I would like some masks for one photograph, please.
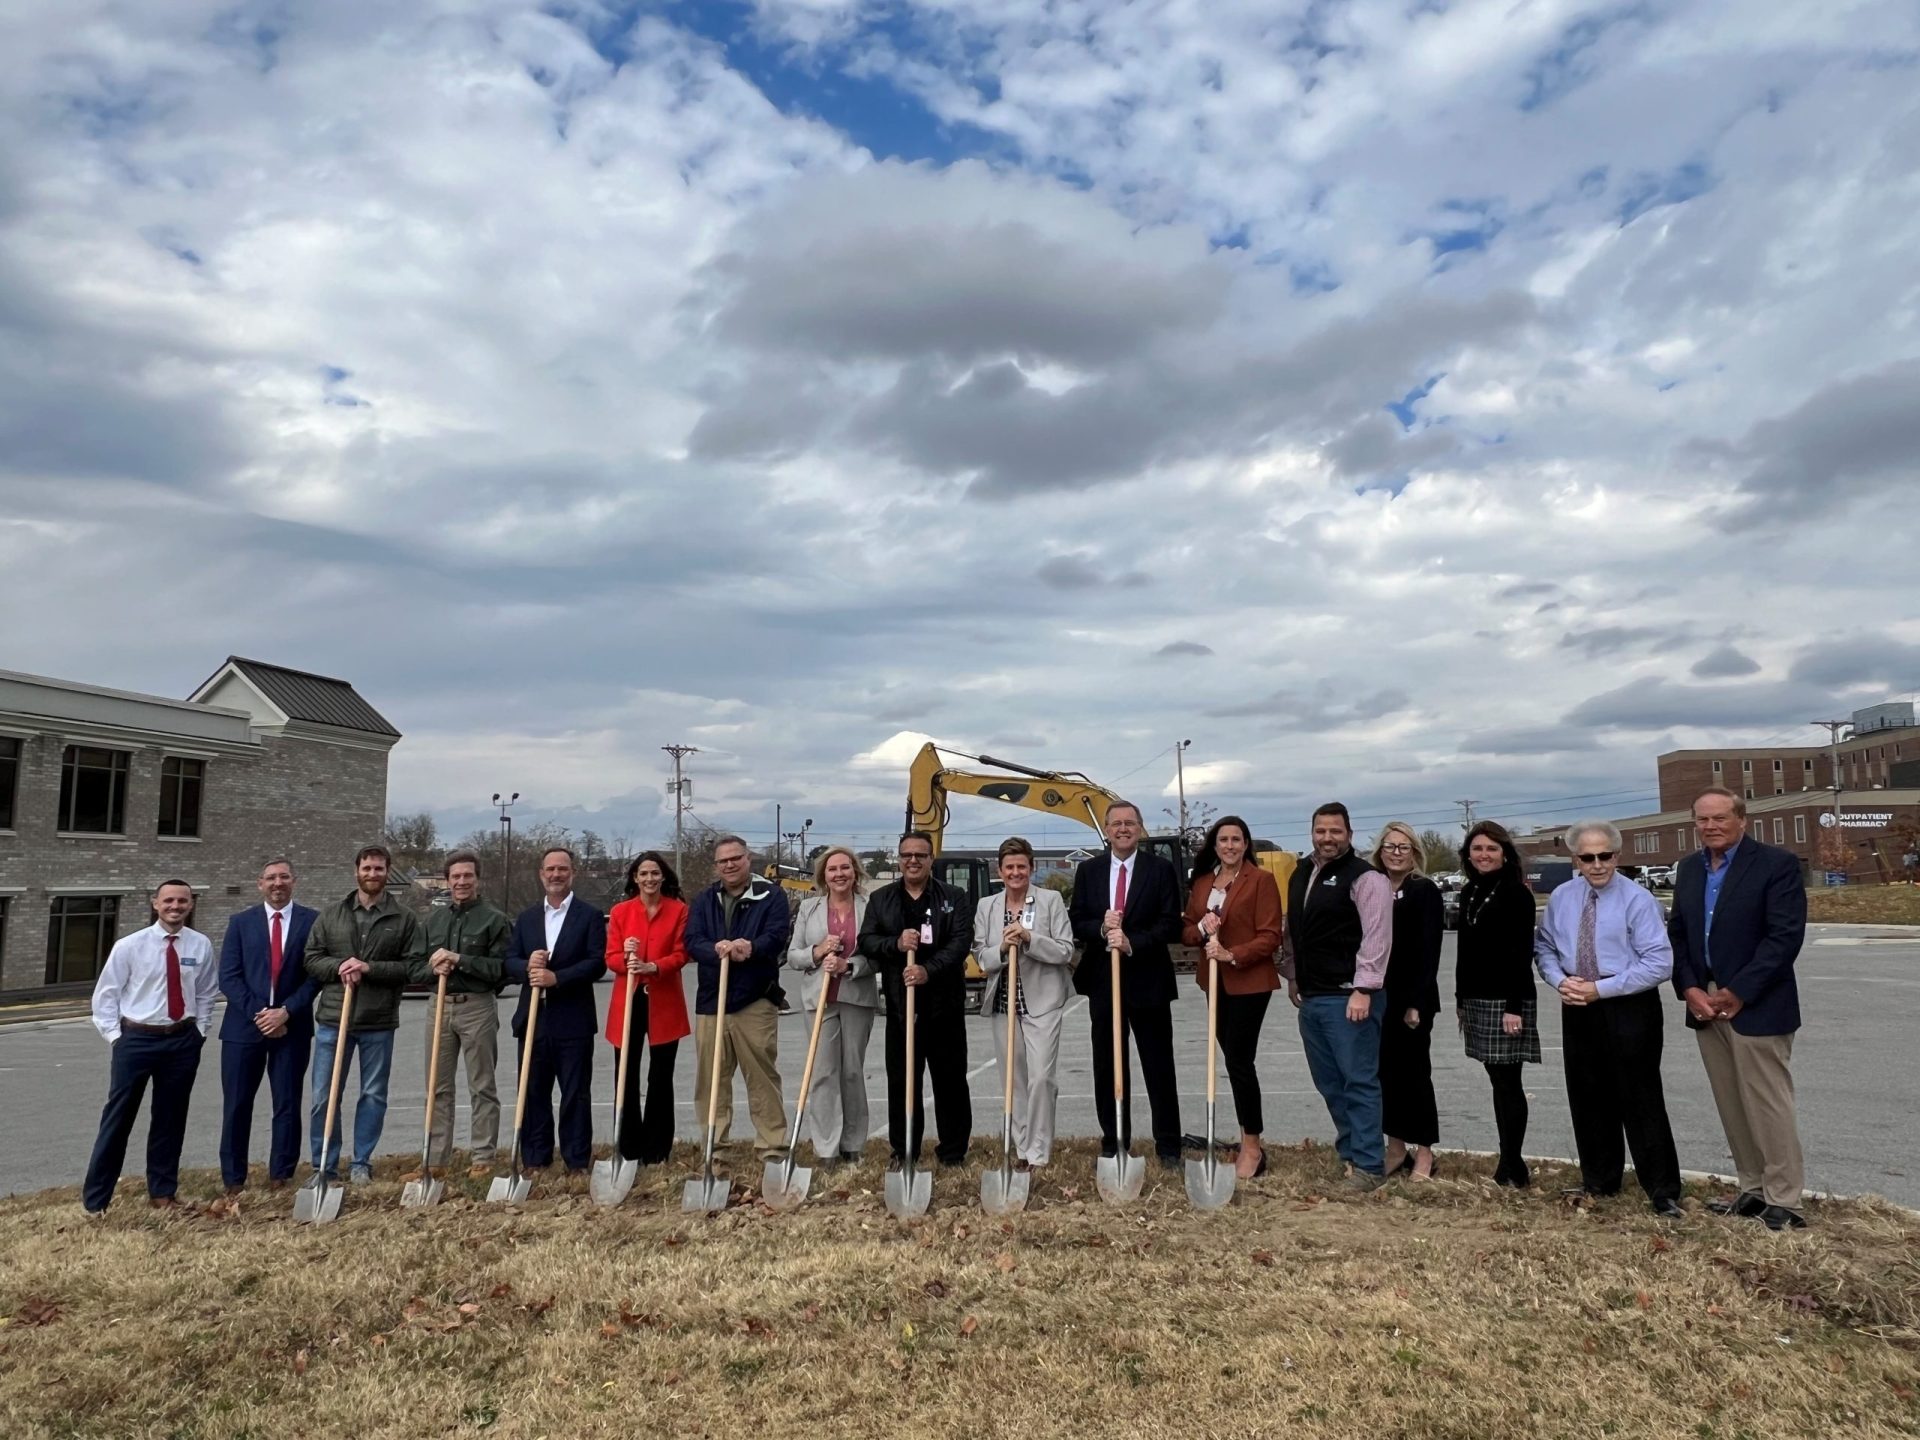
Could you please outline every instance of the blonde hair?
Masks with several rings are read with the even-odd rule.
[[[855,880],[855,893],[864,895],[866,877],[864,867],[858,856],[849,848],[844,846],[832,846],[817,857],[813,867],[813,882],[819,892],[825,895],[827,888],[825,873],[827,864],[835,855],[846,855],[854,866]]]
[[[1413,863],[1411,875],[1423,875],[1423,848],[1417,835],[1408,823],[1396,820],[1387,823],[1382,829],[1369,858],[1374,867],[1382,870],[1381,859],[1382,849],[1389,835],[1397,833],[1405,837],[1412,849]]]

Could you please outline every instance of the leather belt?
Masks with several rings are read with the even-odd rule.
[[[190,1017],[165,1025],[154,1025],[122,1019],[119,1026],[122,1030],[142,1034],[158,1036],[170,1036],[182,1033],[197,1026],[197,1021]]]

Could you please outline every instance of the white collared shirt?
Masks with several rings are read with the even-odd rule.
[[[1137,849],[1124,860],[1110,854],[1110,872],[1109,909],[1123,908],[1118,904],[1119,889],[1121,876],[1125,872],[1129,897],[1134,883],[1131,872],[1140,853]]]
[[[164,1026],[174,1023],[168,1014],[166,943],[169,935],[157,922],[116,941],[97,981],[92,1000],[92,1017],[97,1029],[110,1044],[120,1039],[122,1019],[141,1024]],[[210,1033],[218,988],[218,974],[209,937],[185,927],[173,937],[179,961],[185,1017],[195,1019],[203,1036]]]
[[[544,902],[544,915],[546,948],[550,954],[555,949],[574,895],[570,892],[557,907],[550,902]]]

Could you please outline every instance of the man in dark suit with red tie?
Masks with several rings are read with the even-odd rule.
[[[606,971],[606,916],[573,892],[575,857],[567,847],[553,847],[542,854],[539,874],[545,897],[517,916],[502,969],[507,980],[522,982],[519,1004],[512,1021],[512,1035],[524,1038],[533,988],[544,991],[531,1057],[525,1113],[518,1117],[522,1162],[529,1169],[542,1169],[551,1163],[556,1136],[552,1092],[557,1080],[560,1093],[558,1140],[563,1161],[570,1172],[585,1171],[592,1163],[591,1064],[599,1026],[594,984]]]
[[[223,1106],[220,1164],[228,1197],[245,1189],[254,1102],[263,1077],[268,1081],[273,1108],[268,1171],[270,1188],[278,1189],[292,1177],[299,1158],[303,1084],[312,1044],[315,985],[301,964],[305,945],[316,911],[292,902],[296,879],[289,859],[277,856],[262,867],[257,884],[264,903],[236,913],[229,921],[222,946],[218,985],[228,1004],[221,1030],[221,1071]]]
[[[1182,1160],[1182,1133],[1173,1052],[1171,1010],[1177,987],[1169,946],[1182,934],[1183,887],[1170,861],[1139,848],[1145,829],[1140,810],[1130,802],[1116,801],[1109,807],[1104,826],[1110,849],[1078,866],[1069,912],[1073,933],[1082,950],[1074,978],[1075,989],[1087,997],[1092,1029],[1095,1102],[1102,1133],[1102,1156],[1111,1156],[1130,1144],[1130,1065],[1122,1045],[1123,1086],[1127,1112],[1116,1117],[1114,1098],[1110,948],[1121,950],[1121,1005],[1124,1030],[1132,1033],[1150,1105],[1156,1155],[1164,1166],[1177,1169]]]

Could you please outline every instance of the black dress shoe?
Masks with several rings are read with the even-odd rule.
[[[1670,1197],[1663,1197],[1652,1201],[1652,1208],[1655,1214],[1665,1219],[1684,1219],[1686,1214],[1684,1208],[1677,1199]]]
[[[1707,1208],[1712,1214],[1744,1218],[1759,1218],[1767,1207],[1762,1194],[1757,1191],[1744,1191],[1733,1197],[1707,1202]]]
[[[1807,1227],[1807,1221],[1800,1213],[1783,1206],[1766,1205],[1759,1216],[1769,1229],[1777,1232],[1792,1229],[1803,1229]]]
[[[1248,1178],[1259,1178],[1267,1173],[1268,1167],[1268,1157],[1263,1148],[1255,1169]]]
[[[1183,1156],[1179,1153],[1159,1154],[1156,1158],[1163,1169],[1179,1171],[1183,1167]]]

